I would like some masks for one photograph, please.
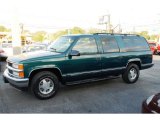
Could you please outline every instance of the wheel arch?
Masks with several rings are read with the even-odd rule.
[[[29,86],[31,83],[31,79],[32,81],[33,76],[39,72],[44,71],[49,71],[53,73],[57,76],[59,81],[62,83],[63,83],[62,80],[62,73],[60,69],[56,67],[52,67],[54,68],[37,68],[32,70],[29,74]]]
[[[141,69],[141,59],[137,58],[133,59],[128,60],[128,62],[126,66],[126,68],[127,68],[129,64],[134,64],[138,65],[139,69]]]

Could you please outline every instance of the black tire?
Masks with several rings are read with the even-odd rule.
[[[138,79],[139,77],[140,71],[139,73],[139,68],[136,64],[132,64],[132,63],[128,65],[125,71],[122,75],[122,77],[124,81],[125,82],[129,84],[135,83]],[[133,75],[133,77],[131,75],[131,71],[135,71]],[[135,73],[136,75],[135,77],[134,75]],[[132,78],[132,79],[131,80],[131,78]]]
[[[40,72],[35,75],[34,76],[32,80],[31,79],[31,84],[30,89],[33,94],[39,99],[47,99],[51,98],[55,96],[58,90],[59,86],[59,81],[57,77],[54,73],[47,71],[42,71]],[[52,89],[49,90],[48,88],[46,91],[47,93],[47,90],[51,91],[47,94],[46,92],[46,94],[42,93],[42,90],[44,90],[43,88],[41,91],[40,84],[43,83],[42,86],[44,83],[42,82],[47,80],[49,80],[49,83],[45,82],[45,84],[48,83],[46,84],[51,84],[52,82],[52,87],[50,85],[46,87],[51,87]]]
[[[153,54],[154,55],[158,55],[158,53],[156,49]]]

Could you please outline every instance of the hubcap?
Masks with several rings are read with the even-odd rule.
[[[129,72],[129,77],[130,81],[134,81],[137,76],[137,72],[135,68],[131,68]]]
[[[52,80],[49,78],[44,78],[46,79],[42,79],[39,84],[39,91],[43,94],[47,94],[51,93],[54,88],[54,84]]]

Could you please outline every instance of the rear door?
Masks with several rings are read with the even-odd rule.
[[[110,36],[104,35],[106,36],[102,36],[100,37],[102,46],[103,47],[102,62],[102,75],[105,76],[114,75],[114,74],[116,75],[121,73],[124,68],[121,62],[122,57],[121,56],[119,47],[117,41],[114,36]]]

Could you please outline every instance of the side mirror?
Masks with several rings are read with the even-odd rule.
[[[75,50],[72,50],[69,55],[70,56],[80,56],[80,55],[79,51]]]

